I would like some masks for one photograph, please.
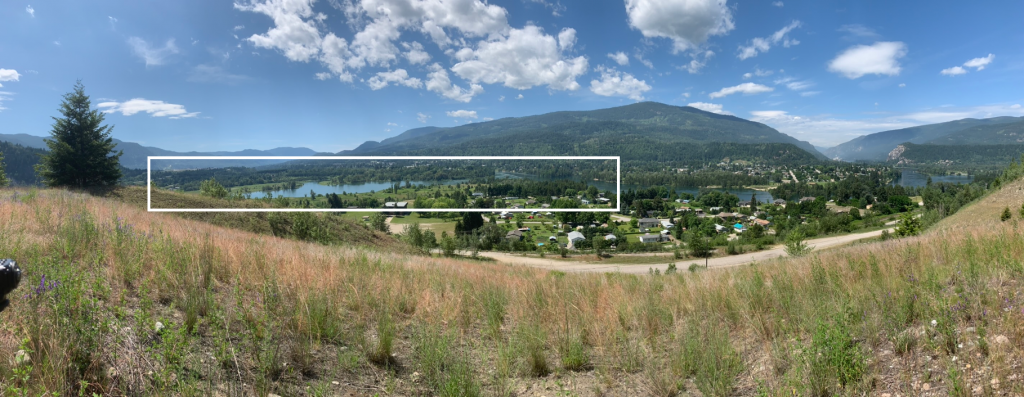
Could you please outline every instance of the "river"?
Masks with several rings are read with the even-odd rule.
[[[903,168],[900,177],[895,180],[892,184],[907,187],[923,187],[927,185],[927,179],[931,177],[933,183],[941,183],[968,184],[972,182],[974,177],[967,175],[952,175],[932,176],[918,172],[917,170],[910,168]]]

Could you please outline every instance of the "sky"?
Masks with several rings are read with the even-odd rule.
[[[185,0],[168,1],[52,0],[0,3],[0,133],[47,136],[63,95],[80,79],[95,108],[105,112],[115,138],[176,151],[202,151],[306,147],[323,152],[336,152],[423,126],[450,126],[566,110],[591,110],[648,101],[698,108],[761,122],[801,140],[826,148],[868,133],[972,117],[1024,116],[1024,26],[1024,2],[1009,0],[983,2],[651,0]]]

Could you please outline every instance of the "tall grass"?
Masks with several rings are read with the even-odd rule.
[[[336,378],[356,393],[470,395],[547,382],[549,376],[582,381],[599,371],[606,387],[625,395],[642,391],[667,395],[695,386],[704,395],[754,394],[758,388],[780,396],[798,385],[823,384],[804,393],[873,394],[882,384],[867,381],[886,373],[882,350],[909,361],[935,356],[988,369],[985,376],[1005,378],[1023,357],[1014,345],[1024,338],[1024,296],[1015,293],[1024,272],[1024,225],[1011,222],[957,229],[942,229],[917,237],[814,253],[805,257],[728,270],[654,276],[555,273],[531,268],[418,256],[384,250],[319,244],[250,233],[169,215],[147,213],[135,205],[57,190],[41,190],[31,197],[0,189],[0,257],[16,258],[26,275],[0,325],[0,358],[24,349],[32,364],[0,367],[2,387],[31,394],[186,395],[228,390],[233,394],[303,394],[307,385],[322,391],[324,381]],[[976,336],[966,337],[967,328],[984,329],[985,355]],[[991,343],[997,335],[1009,338],[1011,343]]]

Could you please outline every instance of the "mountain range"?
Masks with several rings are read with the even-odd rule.
[[[766,125],[732,116],[713,113],[686,106],[682,107],[652,102],[643,102],[619,107],[587,111],[562,111],[533,116],[507,118],[446,128],[434,127],[416,128],[379,142],[369,141],[352,150],[344,151],[338,155],[618,155],[625,160],[699,160],[701,153],[710,153],[704,160],[717,162],[722,160],[715,148],[729,147],[761,159],[784,158],[814,161],[828,159],[810,144],[782,133]],[[713,151],[716,157],[709,157]]]
[[[124,151],[120,160],[122,167],[133,169],[145,169],[147,165],[147,156],[311,156],[318,153],[308,148],[281,147],[268,150],[260,150],[248,149],[240,151],[193,152],[177,152],[154,147],[145,146],[132,142],[125,142],[114,138],[115,150]],[[43,137],[25,134],[0,134],[0,141],[4,141],[30,148],[48,150]],[[176,169],[218,167],[223,166],[223,162],[198,160],[177,161],[163,160],[158,167],[162,169]],[[253,165],[263,165],[280,163],[286,160],[261,160],[248,162]]]
[[[830,158],[846,161],[885,161],[891,152],[898,146],[905,143],[920,144],[959,145],[963,144],[978,145],[996,145],[1010,143],[1024,143],[1024,117],[995,117],[986,119],[976,119],[970,118],[940,123],[880,132],[862,136],[823,151]]]

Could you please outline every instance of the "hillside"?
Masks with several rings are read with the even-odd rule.
[[[767,147],[768,151],[761,151],[760,157],[771,158],[779,151],[801,149],[808,154],[796,156],[811,159],[825,159],[813,146],[781,133],[763,124],[734,117],[707,112],[690,107],[679,107],[651,102],[646,102],[619,107],[589,111],[563,111],[534,116],[502,119],[447,128],[430,127],[412,130],[380,142],[367,142],[355,149],[339,153],[343,155],[424,154],[467,154],[466,149],[476,149],[471,154],[564,155],[622,155],[624,159],[640,161],[673,155],[679,150],[712,143],[728,143],[736,146],[747,145],[782,144],[795,145],[795,149],[782,149],[778,146]]]
[[[939,145],[1020,145],[1024,144],[1024,117],[1015,122],[986,125],[981,125],[961,130],[927,142],[927,143]]]
[[[1001,170],[1012,161],[1019,159],[1024,152],[1024,144],[979,145],[967,144],[920,144],[904,143],[897,146],[885,160],[902,165],[933,165],[958,170],[973,170],[985,168],[995,170]]]
[[[148,213],[134,204],[59,190],[23,191],[0,190],[0,219],[9,219],[0,231],[0,257],[16,258],[26,275],[4,316],[0,355],[22,362],[0,368],[0,382],[15,394],[38,395],[46,391],[69,395],[366,395],[707,395],[1018,395],[1024,392],[1020,369],[1024,361],[1024,298],[1019,287],[1024,280],[1024,228],[1017,222],[984,221],[931,231],[917,237],[875,242],[727,270],[644,275],[570,274],[475,261],[402,254],[389,249],[322,245],[250,233],[160,213]]]
[[[311,156],[318,153],[311,149],[303,148],[282,147],[268,150],[256,150],[250,149],[239,151],[195,152],[177,152],[154,147],[145,146],[132,142],[125,142],[114,138],[115,151],[124,151],[120,162],[123,167],[131,169],[145,169],[147,165],[147,156]],[[0,134],[0,142],[8,142],[36,149],[48,150],[43,137],[25,134]],[[223,165],[216,161],[189,160],[191,161],[167,161],[163,163],[165,169],[203,168]],[[267,160],[263,161],[253,161],[254,165],[276,164],[282,162],[277,160]]]
[[[1024,118],[1008,117],[996,117],[987,119],[965,119],[941,123],[880,132],[859,137],[829,149],[824,153],[830,158],[851,161],[865,160],[870,161],[884,161],[889,153],[900,144],[908,142],[918,144],[926,143],[953,133],[975,127],[1013,123],[1024,120]]]
[[[39,179],[34,169],[34,165],[38,164],[41,154],[45,154],[45,151],[24,146],[20,144],[0,141],[0,155],[2,153],[6,176],[10,179],[12,184],[29,185],[38,183]]]

